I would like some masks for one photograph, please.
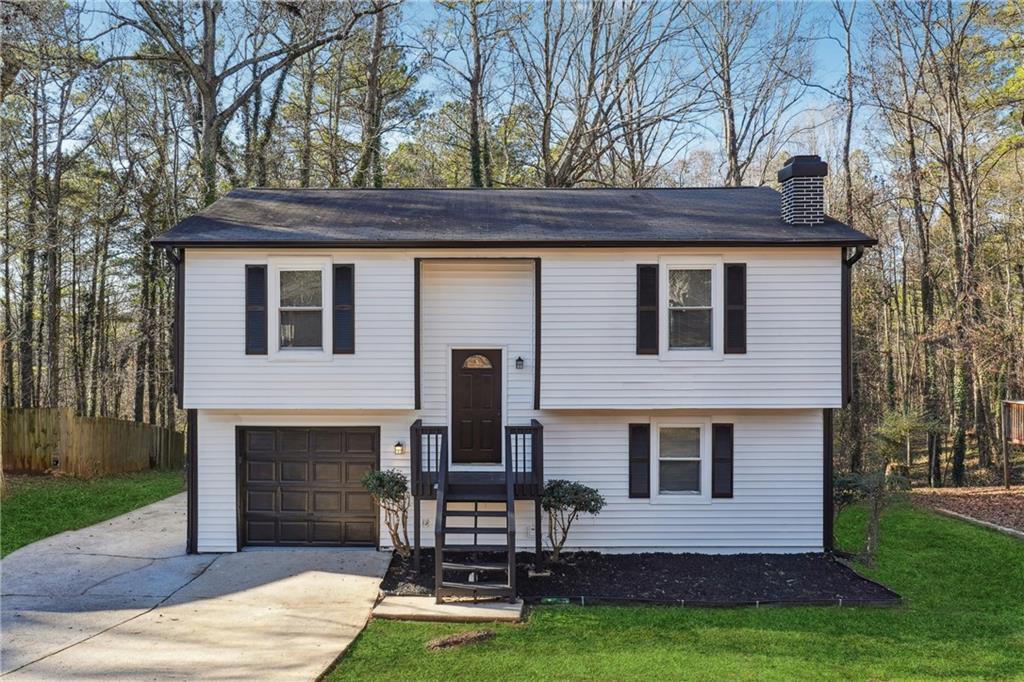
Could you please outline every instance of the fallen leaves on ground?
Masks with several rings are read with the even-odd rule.
[[[916,489],[913,494],[915,500],[931,508],[948,510],[974,518],[1017,530],[1024,531],[1024,486],[1013,486],[1010,490],[1000,487],[954,488],[944,489]]]

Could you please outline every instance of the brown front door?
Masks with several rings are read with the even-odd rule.
[[[501,351],[496,349],[483,350],[452,350],[452,462],[456,464],[501,464],[501,406]]]

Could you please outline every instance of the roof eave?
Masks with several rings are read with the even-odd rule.
[[[474,248],[502,249],[521,248],[637,248],[670,247],[835,247],[875,246],[879,242],[875,239],[767,240],[607,240],[537,240],[503,241],[499,243],[492,241],[455,240],[447,241],[361,241],[275,240],[180,240],[157,237],[150,240],[153,246],[163,248],[334,248],[417,249]]]

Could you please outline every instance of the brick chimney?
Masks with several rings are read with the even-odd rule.
[[[828,165],[817,155],[802,155],[789,158],[778,173],[778,180],[781,184],[781,217],[784,222],[795,225],[811,225],[824,223],[824,178],[828,172]]]

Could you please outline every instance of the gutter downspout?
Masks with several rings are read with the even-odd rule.
[[[175,301],[173,327],[173,344],[174,388],[178,409],[183,409],[184,375],[184,299],[185,295],[184,264],[185,256],[184,249],[169,247],[163,247],[165,255],[174,268],[175,278]],[[187,507],[186,512],[186,554],[196,554],[198,545],[198,444],[197,411],[193,409],[186,409],[186,442],[185,463]]]
[[[845,246],[842,251],[841,292],[841,310],[842,406],[848,405],[852,399],[852,268],[864,255],[864,246],[856,246],[850,254]],[[822,411],[823,430],[823,549],[830,554],[834,549],[834,530],[833,526],[834,510],[833,467],[833,409],[828,408]]]

